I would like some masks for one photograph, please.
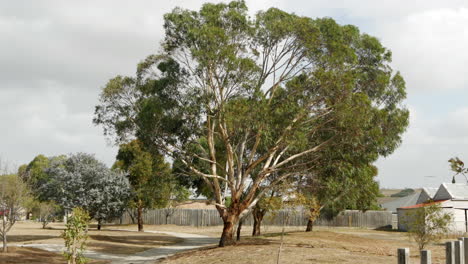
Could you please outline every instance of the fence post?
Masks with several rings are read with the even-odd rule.
[[[399,248],[398,251],[398,264],[409,264],[409,248]]]
[[[431,251],[429,250],[421,250],[420,253],[421,259],[420,263],[423,264],[432,264],[431,257]]]
[[[458,264],[463,264],[465,263],[464,258],[464,250],[463,241],[458,240],[454,242],[455,250],[455,263]]]
[[[464,254],[464,258],[466,264],[468,261],[468,237],[463,237],[459,239],[463,241]]]
[[[455,264],[455,254],[454,245],[454,241],[448,241],[450,242],[446,242],[446,264]]]

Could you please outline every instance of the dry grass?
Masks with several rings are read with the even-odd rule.
[[[285,237],[280,263],[331,263],[392,264],[396,262],[396,257],[397,248],[409,247],[411,251],[411,263],[419,263],[419,259],[416,244],[409,241],[405,233],[359,229],[348,229],[344,228],[322,229],[312,232],[290,232]],[[239,263],[266,264],[276,263],[276,258],[280,242],[280,233],[271,233],[258,238],[244,237],[238,245],[222,248],[208,249],[183,253],[157,263],[172,264],[178,264],[189,263],[194,264],[217,263],[230,264]],[[433,263],[444,263],[444,248],[442,244],[436,244],[429,247],[433,255]]]
[[[182,242],[182,239],[173,237],[163,234],[157,234],[137,232],[113,231],[104,229],[100,231],[90,229],[89,233],[90,237],[88,238],[87,249],[98,252],[104,253],[129,255],[133,254],[161,246]],[[63,224],[57,223],[51,224],[50,228],[42,229],[40,223],[28,222],[17,222],[9,234],[8,239],[9,244],[25,245],[32,244],[54,244],[63,245],[65,241],[59,236],[64,228]],[[0,263],[64,263],[64,259],[61,255],[37,249],[26,247],[20,247],[18,248],[12,247],[12,252],[6,255],[0,256]],[[44,257],[37,260],[33,257],[36,253]],[[102,261],[94,263],[107,263]],[[51,261],[45,261],[48,257]]]
[[[0,264],[26,264],[24,263],[33,264],[62,264],[67,263],[62,255],[50,252],[43,250],[33,248],[21,247],[8,247],[8,253],[0,253]],[[111,262],[109,261],[98,261],[94,260],[87,263],[94,264],[106,264]]]
[[[137,232],[113,231],[91,231],[88,245],[88,249],[99,252],[128,255],[133,254],[157,247],[182,242],[182,239],[169,236],[162,234],[141,233]]]
[[[409,241],[406,233],[391,231],[380,231],[352,228],[330,228],[318,227],[315,232],[302,233],[303,227],[289,227],[286,235],[280,263],[347,263],[378,264],[395,263],[397,248],[409,247],[412,253],[411,262],[415,264],[419,262],[416,244]],[[234,246],[193,251],[176,255],[163,261],[164,264],[182,264],[188,263],[199,264],[214,263],[233,264],[244,263],[267,264],[276,263],[276,257],[280,242],[280,233],[281,227],[268,226],[263,228],[264,236],[257,238],[250,238],[251,227],[243,227],[241,242]],[[166,244],[177,243],[179,239],[158,234],[131,232],[110,231],[112,228],[138,230],[134,224],[126,226],[105,226],[102,231],[91,231],[90,249],[102,252],[129,254]],[[41,230],[39,224],[31,224],[19,223],[12,232],[11,241],[24,244],[33,243],[42,243],[53,244],[53,242],[63,243],[59,237],[61,225],[52,225],[54,229]],[[12,258],[0,258],[0,263],[63,263],[63,259],[60,255],[33,249],[23,249],[28,251],[14,257],[16,262],[6,262]],[[145,230],[166,231],[199,234],[218,238],[223,227],[219,226],[198,228],[184,226],[166,225],[154,226],[145,224]],[[429,246],[433,256],[433,263],[444,263],[444,247],[441,243]],[[31,257],[35,252],[48,255],[51,261],[40,262]]]

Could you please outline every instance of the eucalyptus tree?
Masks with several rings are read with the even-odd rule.
[[[250,211],[269,190],[284,180],[316,169],[325,146],[338,146],[347,138],[358,138],[354,143],[358,145],[371,145],[374,138],[378,138],[379,153],[389,154],[398,144],[407,124],[408,112],[401,104],[406,95],[404,79],[390,67],[391,53],[374,37],[361,33],[354,25],[339,26],[332,18],[318,19],[303,17],[273,8],[259,12],[251,19],[244,1],[234,1],[226,4],[205,4],[198,12],[177,8],[164,16],[165,38],[162,43],[162,54],[151,55],[138,65],[136,77],[115,77],[105,86],[96,109],[94,123],[103,125],[105,134],[111,136],[118,142],[137,137],[147,146],[155,148],[174,160],[179,160],[194,174],[201,178],[210,189],[213,201],[224,223],[220,246],[232,243],[234,226],[241,217]],[[229,195],[230,203],[225,202]]]
[[[148,208],[163,207],[168,204],[171,195],[168,193],[168,189],[174,188],[173,183],[170,165],[164,161],[164,157],[158,154],[153,154],[145,150],[143,144],[138,140],[134,140],[126,144],[121,144],[113,167],[125,173],[130,183],[132,191],[132,198],[129,205],[133,208],[137,208],[137,215],[138,231],[143,231],[143,210]]]
[[[451,170],[455,173],[452,179],[452,183],[456,183],[455,177],[460,174],[464,176],[466,181],[468,182],[468,178],[467,178],[466,174],[468,174],[468,168],[465,167],[464,162],[457,157],[455,157],[448,160],[448,161],[450,164]]]

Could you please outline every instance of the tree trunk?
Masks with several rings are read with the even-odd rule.
[[[8,252],[7,243],[7,236],[6,232],[4,232],[3,237],[3,251],[4,253]]]
[[[241,230],[243,223],[243,219],[240,219],[238,225],[237,230],[237,234],[236,241],[239,241],[240,240]]]
[[[231,221],[226,221],[228,222],[224,222],[224,225],[223,230],[219,244],[219,247],[222,247],[234,244],[233,237],[233,231],[234,223]]]
[[[237,221],[240,214],[240,212],[235,212],[227,210],[229,211],[225,212],[224,211],[224,216],[222,217],[224,224],[223,230],[219,244],[219,247],[222,247],[235,244],[233,237],[234,235],[234,225],[235,227]]]
[[[143,232],[144,231],[143,226],[143,208],[141,200],[139,201],[138,210],[138,214],[137,218],[138,224],[138,230],[139,232]]]
[[[2,215],[3,213],[2,220],[2,229],[3,247],[3,251],[4,253],[8,252],[7,243],[7,220],[5,216],[5,210],[3,210]]]
[[[261,223],[265,214],[265,210],[255,209],[254,209],[252,213],[254,220],[252,236],[260,236],[261,234]]]
[[[131,221],[132,224],[136,224],[135,216],[135,212],[134,208],[130,208],[132,209],[127,209],[127,211],[130,217]]]
[[[307,232],[309,232],[313,230],[313,221],[310,219],[309,219],[307,224],[306,231]]]

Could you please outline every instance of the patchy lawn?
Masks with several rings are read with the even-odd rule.
[[[39,249],[24,247],[9,247],[8,253],[0,253],[0,264],[45,264],[43,263],[52,264],[62,264],[67,263],[65,259],[62,255],[54,253]],[[111,262],[109,261],[91,261],[87,263],[94,264],[106,264]]]
[[[329,263],[394,264],[397,260],[397,248],[409,247],[411,251],[411,263],[419,263],[418,253],[416,243],[410,242],[405,233],[386,231],[380,231],[361,229],[354,229],[339,228],[335,229],[319,229],[313,232],[290,232],[285,235],[283,249],[280,256],[280,263]],[[223,248],[218,248],[193,251],[176,255],[155,263],[172,264],[180,264],[187,263],[196,264],[215,263],[232,264],[236,263],[253,264],[266,264],[276,263],[278,251],[280,244],[280,233],[271,233],[258,238],[245,237],[236,245]],[[436,244],[429,247],[433,255],[433,263],[445,263],[445,253],[443,244]]]
[[[154,248],[178,243],[184,240],[163,234],[157,234],[138,232],[114,231],[107,229],[100,230],[90,229],[86,249],[102,253],[129,255],[148,250]],[[50,228],[42,229],[40,223],[30,222],[19,222],[14,225],[12,229],[8,234],[8,241],[9,245],[19,245],[19,246],[31,244],[49,244],[64,245],[64,242],[60,235],[64,228],[63,224],[59,223],[50,224]],[[0,256],[0,264],[5,263],[64,263],[64,258],[59,254],[28,247],[8,247],[12,249],[11,253],[5,254]],[[36,253],[40,258],[33,258]],[[100,261],[91,263],[108,263]]]

